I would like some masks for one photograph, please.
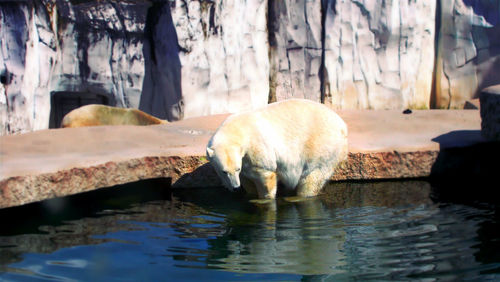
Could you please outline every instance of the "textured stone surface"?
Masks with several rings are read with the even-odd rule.
[[[266,13],[267,7],[267,1],[263,0],[187,1],[176,0],[172,9],[172,16],[178,36],[178,43],[181,50],[179,57],[181,65],[182,89],[185,105],[185,117],[189,117],[231,112],[249,109],[267,104],[269,87],[269,72]]]
[[[57,18],[53,19],[53,24],[57,26],[54,31],[57,35],[57,55],[51,88],[52,92],[88,92],[100,94],[109,97],[113,106],[128,107],[137,107],[142,89],[142,84],[144,68],[143,57],[143,32],[145,25],[145,17],[149,4],[143,1],[98,1],[57,1]]]
[[[321,87],[320,70],[322,66],[322,27],[321,0],[308,1],[304,0],[298,1],[285,1],[269,1],[268,17],[269,21],[269,34],[270,86],[270,100],[277,101],[293,98],[305,98],[319,102],[321,93]]]
[[[48,128],[50,105],[49,86],[55,63],[57,41],[52,31],[51,19],[52,15],[44,9],[37,9],[39,6],[31,1],[2,2],[0,4],[0,112],[0,135],[8,133],[20,133],[33,130]]]
[[[325,69],[325,102],[330,103],[336,108],[359,109],[384,109],[429,108],[434,58],[435,2],[423,0],[413,1],[341,1],[329,0],[326,8],[325,25],[324,59]]]
[[[163,177],[172,179],[173,187],[197,187],[220,186],[220,181],[205,158],[205,147],[211,135],[227,115],[217,115],[190,119],[164,125],[146,126],[109,126],[45,130],[25,134],[0,137],[2,164],[0,168],[0,207],[14,206],[50,198],[63,196],[142,179]],[[463,110],[459,111],[415,111],[407,116],[398,111],[366,111],[346,110],[338,112],[349,127],[349,160],[337,170],[333,180],[429,177],[439,153],[448,148],[467,147],[485,142],[480,133],[480,121],[478,111]]]
[[[142,43],[146,12],[150,4],[145,1],[81,1],[42,0],[38,1],[13,1],[0,3],[1,42],[0,63],[0,73],[2,80],[0,87],[0,134],[16,133],[48,128],[51,106],[50,101],[52,93],[63,92],[68,93],[95,93],[109,98],[110,104],[122,107],[138,107],[143,82],[144,64]]]
[[[488,86],[500,83],[500,25],[500,1],[479,0],[475,1],[465,0],[444,1],[440,1],[440,27],[437,45],[437,58],[435,74],[435,96],[432,100],[432,107],[439,108],[461,108],[466,100],[478,97],[479,91]]]
[[[484,137],[490,140],[495,141],[500,141],[500,85],[495,85],[482,90],[480,94],[480,100],[481,108],[480,106],[481,122],[481,132]]]

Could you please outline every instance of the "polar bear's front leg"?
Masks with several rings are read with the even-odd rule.
[[[258,197],[261,199],[273,199],[276,197],[277,187],[277,176],[275,172],[270,171],[266,170],[259,169],[255,171],[255,185],[257,192]]]

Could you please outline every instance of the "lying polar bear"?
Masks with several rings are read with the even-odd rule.
[[[169,123],[165,120],[162,120],[136,109],[128,108],[120,108],[97,104],[93,104],[89,105],[83,106],[72,111],[65,115],[60,126],[64,128],[73,127],[97,126],[106,125],[143,125],[164,124]]]
[[[347,159],[347,127],[343,120],[333,111],[321,104],[307,100],[293,99],[267,105],[262,109],[229,116],[217,130],[208,143],[206,151],[208,158],[225,185],[231,190],[237,190],[242,186],[247,193],[255,195],[262,199],[272,199],[276,197],[278,180],[288,190],[296,190],[297,197],[316,196],[321,190],[324,184],[332,175],[336,166],[341,162]]]

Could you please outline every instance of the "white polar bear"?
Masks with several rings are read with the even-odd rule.
[[[325,183],[332,175],[336,166],[342,161],[347,160],[347,127],[343,120],[333,111],[324,105],[312,101],[300,99],[292,99],[276,103],[270,104],[263,108],[254,111],[231,115],[224,122],[217,130],[210,140],[207,146],[207,156],[225,185],[231,190],[236,190],[242,186],[248,193],[256,195],[262,199],[272,199],[276,197],[278,180],[287,189],[291,190],[295,189],[298,196],[304,197],[317,195]]]

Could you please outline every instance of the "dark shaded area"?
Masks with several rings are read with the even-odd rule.
[[[24,234],[37,234],[44,232],[39,230],[41,226],[48,225],[56,226],[64,224],[68,221],[88,217],[100,217],[99,213],[106,210],[125,210],[135,205],[154,200],[165,199],[171,199],[170,180],[161,178],[140,181],[111,187],[61,198],[57,198],[29,204],[22,206],[3,209],[0,209],[0,217],[3,221],[0,230],[0,236],[8,236]]]
[[[158,118],[173,121],[182,119],[184,114],[184,104],[182,96],[181,77],[181,65],[179,55],[180,49],[176,30],[171,15],[170,6],[168,2],[154,2],[152,6],[148,9],[144,33],[145,35],[143,47],[143,51],[145,67],[145,73],[143,83],[143,87],[140,99],[139,109]]]
[[[183,174],[175,183],[173,187],[185,187],[194,186],[201,187],[209,185],[212,186],[217,185],[222,186],[222,182],[216,173],[214,169],[210,163],[206,163],[196,168],[193,172]]]
[[[500,1],[494,1],[488,0],[490,1],[478,0],[463,0],[464,4],[472,8],[475,14],[485,17],[484,18],[487,22],[492,25],[497,25],[500,20]]]
[[[115,105],[114,98],[113,96],[96,94],[94,93],[87,93],[60,91],[62,92],[56,92],[51,95],[51,110],[50,115],[49,128],[59,128],[63,119],[65,115],[73,110],[83,106],[92,104],[111,105]]]
[[[500,192],[498,184],[498,174],[500,170],[500,143],[496,142],[487,142],[482,139],[481,134],[479,130],[464,130],[460,131],[453,131],[435,138],[433,141],[440,143],[440,151],[434,164],[431,169],[431,175],[430,180],[440,201],[446,201],[457,202],[466,204],[485,203],[500,204],[500,197],[495,196]],[[456,140],[462,140],[462,143],[457,143]],[[484,142],[477,142],[477,140],[483,140]]]
[[[0,74],[0,83],[4,84],[5,85],[9,85],[11,82],[13,78],[13,74],[11,73],[6,69],[4,70],[2,70]]]
[[[328,14],[331,13],[335,16],[337,14],[336,7],[336,0],[321,0],[321,21],[322,25],[321,34],[321,61],[319,73],[320,87],[320,102],[325,104],[326,96],[332,94],[329,91],[328,74],[327,70],[325,66],[325,60],[326,52],[325,48],[326,26],[326,19]]]
[[[433,167],[430,180],[432,185],[432,199],[442,205],[464,205],[473,207],[478,209],[490,211],[491,220],[479,222],[477,229],[477,238],[479,242],[475,247],[476,251],[474,255],[477,261],[484,264],[500,262],[500,196],[500,187],[498,183],[498,175],[500,171],[500,142],[491,142],[465,148],[446,148],[441,150]],[[458,135],[468,135],[472,138],[477,132],[472,131],[468,132],[454,132],[436,139],[445,148],[451,138]],[[500,267],[495,270],[489,270],[484,273],[500,273]]]
[[[268,103],[272,103],[277,101],[276,93],[276,89],[277,85],[276,76],[278,71],[278,67],[274,59],[275,55],[278,44],[276,36],[279,28],[279,25],[276,19],[279,18],[279,10],[277,5],[284,2],[280,1],[269,0],[267,7],[267,30],[269,49],[268,53],[268,57],[270,65],[269,78],[269,86]]]
[[[438,67],[438,61],[437,59],[439,55],[439,42],[441,23],[441,1],[436,1],[435,23],[434,38],[434,63],[432,79],[431,86],[431,91],[429,105],[430,109],[437,109],[437,87],[438,87],[436,79],[438,74],[437,75]]]

